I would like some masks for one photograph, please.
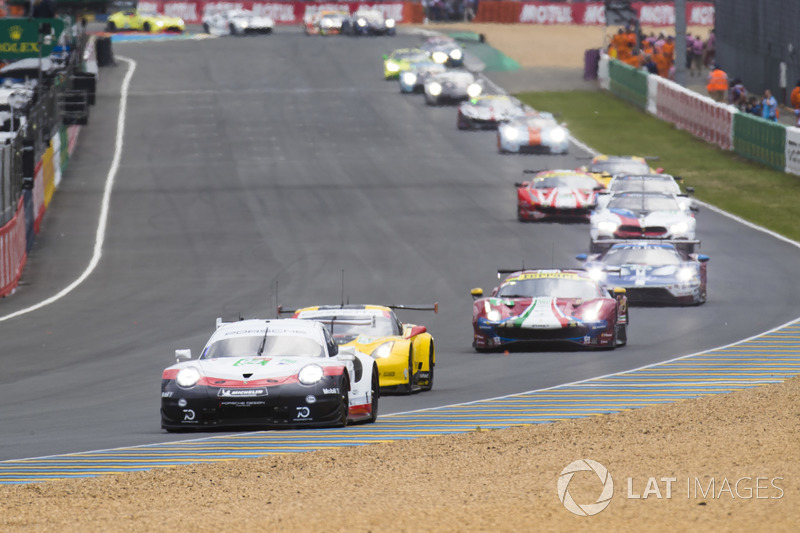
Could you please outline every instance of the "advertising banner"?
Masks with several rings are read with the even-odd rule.
[[[787,127],[786,130],[785,157],[785,172],[800,175],[800,128],[792,127]]]

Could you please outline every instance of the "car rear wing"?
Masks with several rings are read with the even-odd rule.
[[[385,306],[394,309],[419,310],[424,311],[432,311],[436,314],[438,314],[438,302],[434,302],[434,304],[430,305],[402,305],[398,304],[390,305]]]
[[[702,241],[696,240],[684,240],[662,239],[605,239],[601,240],[593,240],[592,244],[597,247],[601,247],[605,250],[616,244],[639,244],[648,243],[657,244],[673,244],[679,251],[683,251],[687,253],[693,253],[695,249],[700,247]]]

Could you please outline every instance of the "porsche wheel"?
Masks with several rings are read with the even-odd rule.
[[[435,364],[434,359],[435,349],[433,341],[431,341],[430,346],[428,360],[429,367],[428,374],[428,378],[425,383],[420,389],[424,391],[429,391],[432,389],[434,381],[434,370]]]
[[[627,343],[627,324],[625,324],[616,326],[615,342],[615,346],[625,346]]]
[[[366,423],[373,423],[378,419],[379,396],[380,396],[379,375],[377,365],[373,365],[371,385],[371,415],[366,421]]]
[[[404,391],[407,394],[412,394],[414,389],[413,385],[414,381],[413,354],[413,347],[409,347],[408,366],[408,383]]]
[[[229,24],[229,29],[230,35],[235,36],[239,34],[239,33],[236,26],[232,23]]]
[[[143,25],[143,31],[150,33],[152,29],[152,27],[150,23],[149,22],[145,22]]]
[[[203,23],[203,29],[204,33],[209,34],[210,34],[210,28],[208,23]]]
[[[348,424],[349,410],[349,394],[350,386],[349,381],[346,377],[343,383],[341,401],[339,409],[340,413],[338,418],[334,424],[335,427],[344,427]]]

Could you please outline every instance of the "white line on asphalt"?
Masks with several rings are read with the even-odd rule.
[[[66,287],[54,295],[34,305],[0,317],[0,322],[8,320],[40,309],[59,300],[71,292],[90,276],[98,265],[101,258],[107,222],[111,194],[114,182],[120,163],[123,146],[124,129],[129,85],[137,65],[134,60],[121,56],[115,56],[130,65],[122,83],[114,153],[110,168],[106,178],[105,186],[98,223],[93,254],[91,259],[86,268],[78,278]]]

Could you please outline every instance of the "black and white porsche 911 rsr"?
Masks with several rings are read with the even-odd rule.
[[[475,98],[484,93],[484,81],[470,71],[462,69],[452,69],[441,73],[432,75],[426,79],[423,87],[426,103],[430,105],[457,104],[471,98]]]
[[[250,10],[238,9],[230,9],[216,12],[204,17],[202,22],[204,31],[213,35],[234,35],[238,36],[256,34],[267,34],[272,33],[275,23],[271,17],[263,15],[259,15]]]
[[[168,431],[199,430],[220,427],[266,427],[343,426],[350,422],[375,422],[378,412],[379,384],[375,360],[352,349],[338,347],[322,324],[314,321],[293,319],[245,320],[227,323],[217,318],[217,328],[197,359],[192,359],[191,350],[175,350],[177,363],[165,369],[162,376],[161,399],[161,426]]]

